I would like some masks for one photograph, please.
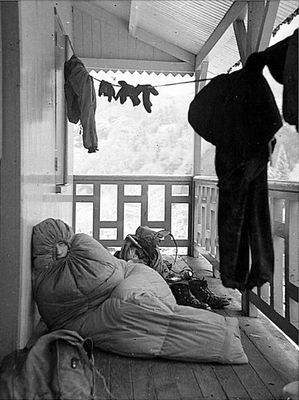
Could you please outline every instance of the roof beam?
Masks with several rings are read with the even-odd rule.
[[[255,50],[257,52],[265,50],[269,45],[273,28],[274,26],[277,13],[279,6],[280,0],[267,0],[266,6],[265,7],[263,19],[262,24],[260,28],[259,34]]]
[[[244,15],[236,19],[233,24],[235,34],[238,47],[242,64],[244,65],[248,56],[253,52],[257,52],[265,50],[269,44],[277,13],[280,0],[266,0],[266,5],[264,0],[256,1],[249,0],[248,11],[248,29],[246,30],[244,19]]]
[[[236,40],[240,56],[242,64],[243,65],[245,64],[246,60],[246,44],[247,34],[245,25],[244,21],[240,19],[236,19],[233,24]]]
[[[195,56],[191,53],[183,49],[160,38],[141,29],[137,28],[135,32],[135,38],[154,47],[171,55],[183,61],[190,63],[194,67],[195,60]]]
[[[255,52],[257,47],[260,29],[262,23],[265,10],[265,4],[264,0],[260,1],[248,1],[248,12],[247,35],[247,39],[246,56],[248,57],[251,53]]]
[[[201,63],[206,57],[222,36],[230,25],[235,21],[243,10],[247,5],[246,1],[239,0],[235,0],[235,1],[224,16],[221,21],[213,32],[197,55],[196,58],[195,70],[199,69]]]
[[[194,73],[194,69],[189,63],[183,62],[153,61],[146,60],[126,59],[114,59],[92,58],[86,58],[78,56],[88,70],[105,70],[142,71],[147,71],[161,73],[190,73],[190,74]]]
[[[138,20],[138,5],[136,0],[131,0],[130,8],[129,23],[129,33],[133,36],[135,36]]]

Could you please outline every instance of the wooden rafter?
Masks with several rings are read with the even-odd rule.
[[[146,43],[179,59],[180,60],[190,63],[194,67],[195,60],[195,56],[191,53],[185,50],[180,47],[166,41],[137,27],[135,34],[135,37],[140,40]]]
[[[248,11],[247,34],[247,42],[246,53],[247,57],[253,52],[255,51],[258,43],[260,29],[262,25],[263,18],[265,9],[264,1],[249,1],[248,4]]]
[[[244,64],[247,58],[252,52],[256,52],[264,50],[268,47],[275,21],[278,9],[280,0],[269,0],[256,2],[256,1],[249,0],[248,5],[248,14],[247,31],[244,22],[244,15],[236,19],[233,24],[234,30],[239,51],[242,64]]]
[[[268,47],[270,40],[276,17],[279,6],[280,0],[267,0],[267,1],[264,12],[263,20],[261,25],[257,42],[255,49],[255,51],[262,51],[264,50]]]
[[[223,18],[211,35],[202,48],[196,57],[195,70],[199,69],[201,63],[206,57],[222,36],[230,25],[235,21],[246,6],[247,2],[240,0],[235,0],[235,1],[224,16]]]
[[[238,19],[234,21],[233,26],[237,44],[242,64],[244,65],[246,60],[246,44],[247,34],[245,25],[244,20],[240,19]]]
[[[136,0],[131,0],[130,8],[129,25],[129,33],[134,37],[136,32],[138,20],[138,4]]]

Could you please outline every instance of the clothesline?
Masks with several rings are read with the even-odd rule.
[[[206,78],[204,79],[199,79],[187,81],[177,82],[165,84],[155,85],[150,85],[153,87],[158,88],[156,87],[161,87],[177,85],[181,84],[192,83],[206,81],[213,79],[211,78]],[[94,77],[93,75],[92,78],[100,82],[102,82],[102,80]],[[113,86],[117,87],[121,87],[121,85],[115,84],[110,84]]]
[[[150,86],[157,87],[161,87],[177,85],[181,84],[192,83],[207,81],[213,79],[211,78],[207,78],[203,79],[199,79],[182,82],[177,82],[164,84],[156,85],[152,85]],[[68,35],[66,35],[66,37],[74,55],[75,55],[75,52],[71,41]],[[92,76],[93,78],[99,82],[102,82],[102,80]],[[117,87],[121,87],[121,85],[117,84],[110,84],[113,86]]]

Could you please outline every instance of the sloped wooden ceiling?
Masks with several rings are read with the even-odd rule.
[[[208,71],[213,75],[224,73],[239,59],[244,61],[251,52],[262,50],[268,46],[272,30],[298,7],[298,0],[106,0],[84,1],[75,0],[73,5],[74,46],[78,55],[89,69],[103,69],[158,72],[186,74],[207,69],[207,61],[209,61]]]
[[[103,9],[92,4],[87,3],[75,2],[73,9],[74,35],[74,47],[77,55],[83,60],[86,67],[90,69],[117,70],[132,70],[164,72],[194,73],[194,55],[172,45],[172,53],[177,55],[177,57],[160,50],[162,40],[157,37],[156,42],[151,45],[132,36],[128,29],[128,25],[123,19],[119,18]],[[160,46],[156,43],[160,40]],[[154,47],[155,43],[158,47]]]

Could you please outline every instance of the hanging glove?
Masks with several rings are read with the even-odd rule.
[[[155,96],[159,94],[159,93],[152,85],[148,85],[138,85],[137,87],[142,93],[143,104],[145,109],[148,113],[151,113],[151,108],[152,104],[150,100],[150,94],[152,94]]]
[[[98,94],[99,96],[103,95],[107,97],[108,97],[108,100],[110,103],[113,97],[115,100],[115,91],[112,84],[104,80],[102,80],[99,87]]]
[[[116,95],[115,99],[116,101],[119,97],[120,99],[120,103],[123,104],[127,99],[129,96],[133,104],[133,106],[139,105],[141,101],[138,97],[139,93],[140,95],[140,91],[138,88],[128,84],[124,81],[120,81],[118,82],[121,86],[121,88]]]

